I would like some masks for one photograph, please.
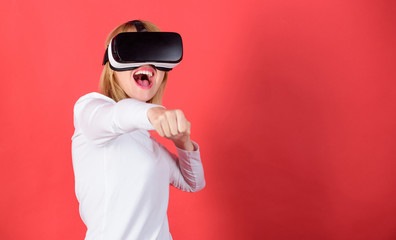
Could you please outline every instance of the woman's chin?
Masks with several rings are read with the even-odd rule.
[[[129,96],[132,98],[138,100],[142,102],[147,102],[153,98],[153,96],[145,95],[138,95],[136,96]]]
[[[150,100],[154,97],[156,90],[155,88],[145,89],[139,88],[135,86],[131,86],[128,92],[124,90],[130,98],[136,99],[143,102],[146,102]]]

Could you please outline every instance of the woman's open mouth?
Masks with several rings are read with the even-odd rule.
[[[153,69],[146,67],[141,67],[143,68],[139,68],[133,73],[133,77],[138,86],[144,89],[150,89],[152,86],[155,78],[155,72]]]

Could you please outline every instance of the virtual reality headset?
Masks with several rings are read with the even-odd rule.
[[[132,70],[144,65],[153,65],[158,69],[164,71],[169,71],[179,64],[182,60],[183,54],[182,38],[178,33],[172,32],[146,32],[143,26],[143,31],[138,29],[138,32],[124,32],[117,35],[112,39],[106,51],[103,62],[104,66],[108,60],[111,68],[116,71],[123,71]],[[141,23],[135,20],[134,22]]]

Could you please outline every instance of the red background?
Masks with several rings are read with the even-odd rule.
[[[193,194],[171,189],[169,210],[170,228],[175,240],[216,239],[396,239],[396,177],[395,173],[396,113],[396,69],[396,6],[395,1],[292,0],[181,1],[86,1],[15,0],[2,2],[0,13],[2,86],[0,90],[1,127],[0,148],[1,160],[0,239],[83,239],[85,228],[78,214],[78,205],[74,192],[74,179],[71,160],[72,110],[75,101],[84,94],[97,90],[106,35],[116,26],[126,21],[138,18],[155,22],[163,31],[177,31],[183,36],[185,49],[184,61],[171,72],[163,103],[168,108],[181,108],[192,123],[192,138],[200,144],[207,184],[203,191]]]

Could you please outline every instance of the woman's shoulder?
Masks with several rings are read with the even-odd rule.
[[[103,105],[111,104],[115,104],[116,102],[112,99],[102,94],[95,92],[91,92],[80,97],[76,102],[74,106],[74,114],[78,114],[85,109],[89,108],[94,109],[98,106]]]
[[[87,94],[86,94],[82,96],[77,100],[76,104],[80,102],[86,101],[89,100],[97,100],[95,99],[103,100],[109,102],[114,103],[116,102],[112,99],[104,95],[97,92],[92,92]]]

